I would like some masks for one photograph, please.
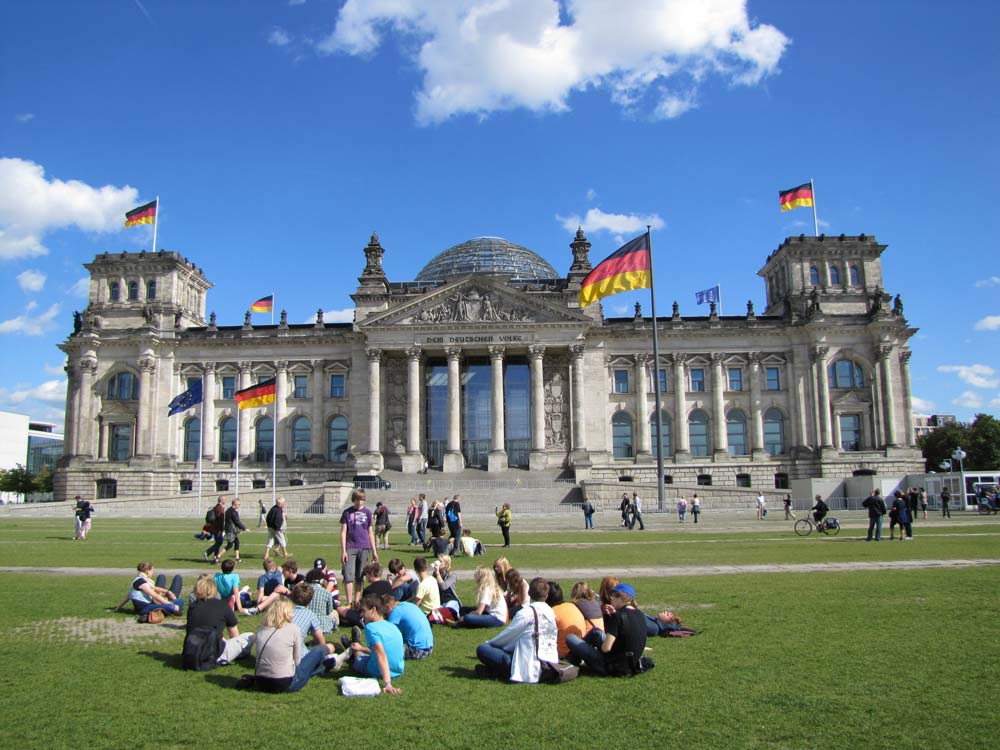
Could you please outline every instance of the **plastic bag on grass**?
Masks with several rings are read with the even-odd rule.
[[[368,697],[377,696],[381,693],[381,689],[378,680],[371,678],[363,678],[346,676],[339,679],[340,690],[342,695],[348,697]]]

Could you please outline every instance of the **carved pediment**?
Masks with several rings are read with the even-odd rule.
[[[446,325],[450,327],[463,324],[505,324],[570,322],[591,323],[590,319],[574,311],[556,306],[509,287],[500,281],[477,275],[440,287],[419,300],[413,300],[366,319],[360,327],[364,328],[401,325]]]
[[[136,417],[136,409],[128,403],[110,400],[104,402],[100,411],[100,415],[105,421],[114,422],[133,421]],[[129,402],[134,404],[136,402]]]
[[[831,400],[834,406],[839,407],[849,408],[854,406],[867,405],[871,403],[871,399],[869,395],[866,391],[852,390],[848,390],[834,396]]]

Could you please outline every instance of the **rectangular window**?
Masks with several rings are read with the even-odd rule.
[[[703,368],[691,368],[690,373],[690,390],[693,392],[705,392],[705,372]]]
[[[841,449],[845,451],[859,451],[861,447],[860,415],[854,414],[839,415],[839,421],[841,436]]]
[[[629,393],[629,385],[628,370],[614,370],[614,393]]]
[[[743,391],[742,380],[742,372],[741,368],[728,368],[728,391]]]
[[[110,434],[109,459],[113,461],[127,461],[131,455],[132,433],[132,424],[118,424],[116,425],[111,425]]]
[[[663,393],[668,391],[668,386],[667,371],[664,369],[658,369],[658,383],[659,391]]]
[[[296,399],[307,399],[308,375],[294,375],[293,398]]]
[[[331,381],[330,396],[333,398],[339,398],[341,399],[345,397],[345,375],[341,374],[333,374],[331,377]]]
[[[765,382],[766,390],[773,391],[781,390],[780,367],[765,367]]]
[[[230,484],[229,480],[223,479],[218,479],[215,483],[215,492],[228,492]]]
[[[747,474],[736,474],[736,486],[742,488],[747,488],[751,487],[751,475]]]
[[[202,379],[199,377],[190,377],[186,379],[186,387],[189,391],[193,387]]]
[[[117,497],[117,480],[112,478],[105,478],[96,480],[96,499],[109,499]]]
[[[235,395],[235,388],[236,380],[235,376],[222,376],[222,398],[230,400],[234,399]]]
[[[188,479],[183,479],[179,481],[179,489],[182,494],[189,493],[193,491],[193,481]]]

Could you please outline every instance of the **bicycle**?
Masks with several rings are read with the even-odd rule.
[[[995,501],[984,498],[978,505],[978,513],[981,515],[997,514],[999,512]]]
[[[836,536],[839,532],[841,527],[836,518],[828,517],[822,520],[818,526],[809,518],[798,519],[794,526],[795,533],[800,536],[808,536],[814,529],[819,532],[831,536]]]

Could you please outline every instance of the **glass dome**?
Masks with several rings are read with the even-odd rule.
[[[451,247],[433,258],[417,275],[416,280],[420,282],[442,281],[450,277],[479,273],[494,273],[508,275],[513,281],[524,281],[556,279],[560,277],[552,266],[537,254],[527,248],[497,237],[479,237]]]

